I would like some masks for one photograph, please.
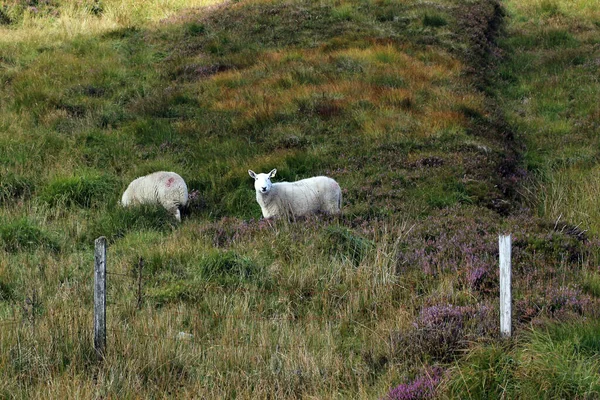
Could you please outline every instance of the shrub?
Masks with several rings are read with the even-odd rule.
[[[491,258],[497,247],[494,229],[489,215],[482,213],[476,218],[463,214],[463,209],[453,209],[459,212],[453,214],[451,218],[434,215],[428,218],[409,236],[405,238],[404,243],[406,250],[398,253],[397,258],[397,270],[402,273],[414,268],[418,268],[427,275],[437,275],[447,272],[461,274],[466,274],[466,286],[476,290],[484,290],[497,279],[491,267],[496,261]],[[453,213],[452,209],[440,212],[443,216]]]
[[[435,306],[427,307],[422,310],[414,324],[416,337],[428,353],[436,359],[448,359],[463,343],[466,339],[463,334],[467,323],[474,313],[473,307],[446,305]]]
[[[477,291],[483,294],[490,294],[496,292],[498,285],[498,277],[495,271],[492,269],[490,263],[486,264],[476,257],[472,257],[473,259],[466,271],[466,279],[468,287],[474,291]]]
[[[412,329],[399,333],[396,338],[396,347],[401,357],[414,357],[418,359],[430,359],[443,362],[451,361],[458,351],[466,347],[469,340],[474,337],[490,336],[495,333],[495,318],[489,307],[485,305],[476,306],[456,306],[449,304],[440,304],[423,308],[414,323]]]

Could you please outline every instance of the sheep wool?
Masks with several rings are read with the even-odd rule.
[[[271,177],[275,176],[276,168],[267,174],[263,173],[258,174],[251,170],[247,170],[249,174],[255,181],[256,199],[261,208],[264,219],[268,218],[284,216],[293,218],[321,211],[330,214],[339,214],[341,209],[342,195],[339,184],[333,179],[325,176],[313,177],[293,182],[287,182],[271,183]]]
[[[122,195],[121,204],[125,207],[132,205],[143,204],[160,204],[167,210],[174,215],[177,220],[181,222],[181,217],[180,208],[186,205],[188,200],[188,192],[186,183],[181,176],[174,172],[161,171],[137,178],[132,181]]]

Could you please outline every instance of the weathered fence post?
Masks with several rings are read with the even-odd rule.
[[[106,238],[102,236],[95,240],[95,254],[94,277],[94,346],[98,361],[103,361],[106,348]]]
[[[500,275],[500,332],[503,337],[511,337],[511,254],[511,235],[499,235],[499,253]]]

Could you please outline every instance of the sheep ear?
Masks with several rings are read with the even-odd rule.
[[[254,171],[250,170],[248,170],[248,172],[251,178],[252,177],[254,179],[256,179],[256,173]]]
[[[269,174],[269,177],[274,177],[276,175],[277,169],[273,169]]]

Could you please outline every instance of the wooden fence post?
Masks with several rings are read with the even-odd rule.
[[[95,254],[94,277],[94,346],[98,361],[103,361],[106,348],[106,238],[102,236],[95,240]]]
[[[499,235],[499,253],[500,275],[500,332],[502,337],[511,337],[511,252],[511,235]]]

